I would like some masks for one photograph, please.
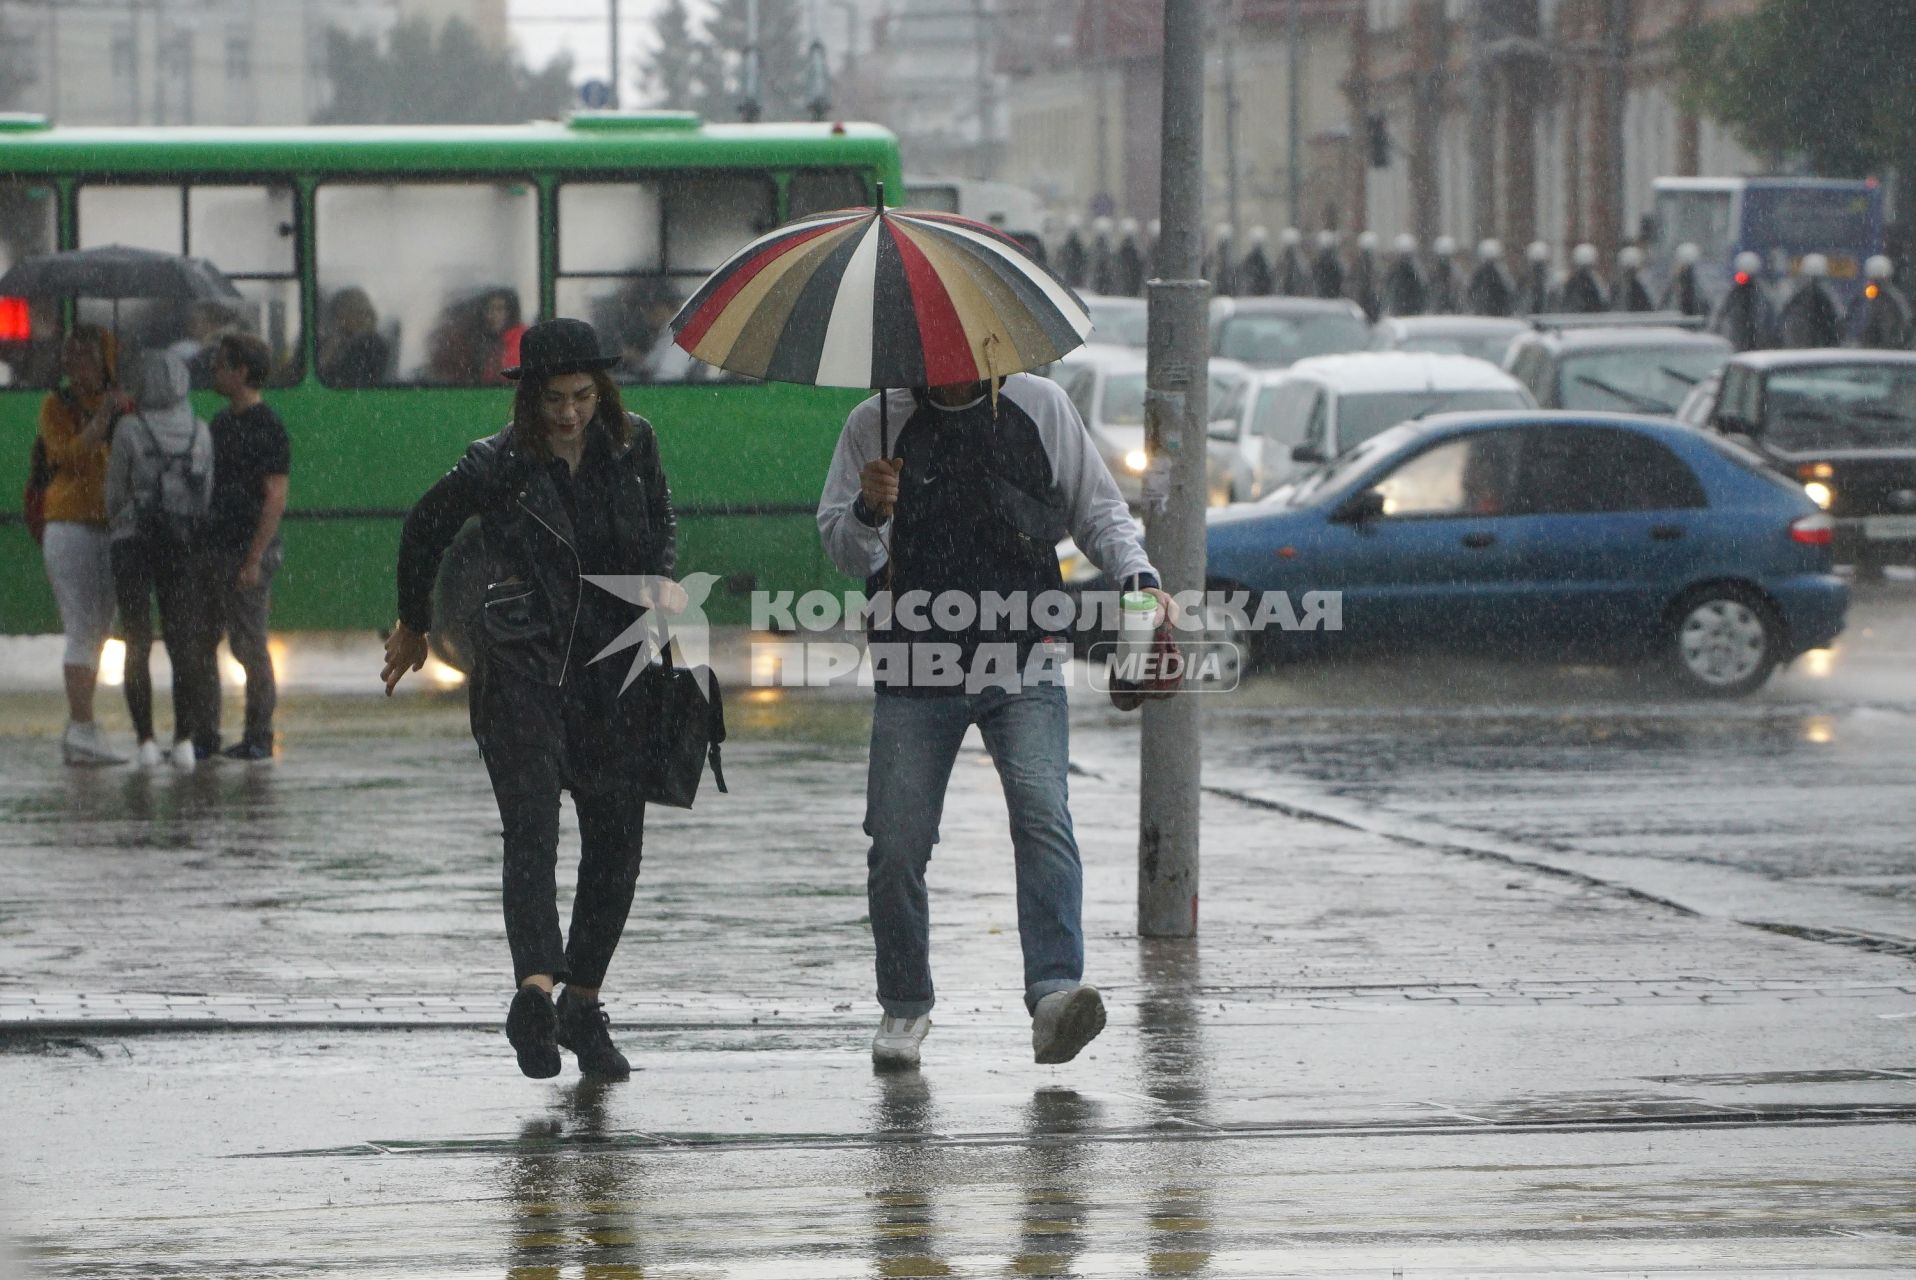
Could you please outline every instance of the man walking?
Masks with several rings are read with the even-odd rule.
[[[889,457],[881,452],[880,403],[876,396],[852,410],[838,443],[817,515],[824,546],[841,571],[867,579],[891,614],[872,633],[875,697],[867,791],[868,893],[882,1018],[872,1048],[879,1069],[916,1067],[933,1005],[926,874],[952,766],[968,727],[976,723],[998,771],[1010,812],[1026,1005],[1033,1018],[1033,1055],[1040,1064],[1069,1062],[1105,1025],[1102,997],[1083,981],[1082,870],[1067,802],[1068,706],[1058,666],[1068,654],[1069,617],[1060,622],[1049,606],[1063,601],[1055,542],[1067,532],[1110,579],[1163,595],[1123,498],[1064,392],[1050,380],[1019,373],[996,389],[981,383],[882,392],[895,433]]]
[[[283,559],[279,528],[287,500],[291,445],[284,424],[260,394],[273,364],[269,347],[255,335],[233,332],[218,338],[212,368],[214,387],[229,403],[210,422],[214,453],[214,484],[204,546],[202,579],[212,614],[211,643],[216,645],[223,629],[234,657],[245,672],[245,722],[242,739],[223,754],[244,761],[271,761],[274,751],[273,719],[276,705],[276,679],[267,643],[272,580]],[[205,724],[210,738],[203,750],[219,749],[217,692]]]

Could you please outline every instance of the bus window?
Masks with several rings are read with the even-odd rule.
[[[761,175],[678,178],[667,183],[664,193],[666,268],[669,272],[709,274],[746,243],[776,226],[775,189],[769,178]]]
[[[60,331],[58,299],[50,298],[0,298],[0,385],[27,388],[45,388],[57,380]],[[51,251],[56,245],[57,194],[52,187],[9,183],[0,185],[0,273],[27,257]]]
[[[195,389],[211,387],[212,338],[225,329],[237,329],[263,337],[276,359],[269,385],[289,385],[301,377],[301,313],[293,189],[288,186],[242,185],[143,186],[93,184],[80,189],[78,201],[79,248],[118,244],[208,259],[233,284],[241,298],[178,301],[80,299],[79,317],[118,330],[123,346],[123,365],[140,349],[168,348],[186,360]]]
[[[719,378],[723,374],[692,359],[673,344],[668,322],[706,276],[734,252],[773,224],[775,188],[763,174],[738,176],[674,176],[642,183],[568,183],[558,194],[558,274],[555,299],[559,314],[585,319],[622,350],[623,359],[612,375],[622,382],[685,382]]]
[[[812,214],[869,205],[870,199],[864,175],[860,171],[845,169],[800,170],[792,174],[787,187],[787,220]]]
[[[1698,246],[1701,262],[1713,265],[1728,263],[1733,243],[1732,196],[1729,191],[1661,191],[1656,196],[1656,228],[1659,263],[1673,263],[1676,248],[1686,242]]]
[[[499,370],[517,363],[517,347],[538,291],[538,200],[531,183],[505,181],[485,183],[325,183],[315,193],[316,280],[320,291],[319,377],[330,385],[507,385]]]

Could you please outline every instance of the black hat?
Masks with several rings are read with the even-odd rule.
[[[608,369],[619,363],[621,356],[604,354],[595,331],[589,323],[573,318],[557,318],[532,325],[523,331],[519,346],[520,364],[500,370],[501,376],[515,380],[523,374],[546,376]]]

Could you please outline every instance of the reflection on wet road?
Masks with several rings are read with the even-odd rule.
[[[68,773],[46,759],[48,703],[21,701],[0,742],[0,1233],[24,1238],[38,1277],[505,1277],[516,1280],[978,1276],[1074,1277],[1619,1273],[1905,1275],[1916,1269],[1916,954],[1908,765],[1916,753],[1912,591],[1894,583],[1860,606],[1855,643],[1739,705],[1671,703],[1611,673],[1353,668],[1278,673],[1209,706],[1202,936],[1186,943],[1135,938],[1136,721],[1090,699],[1075,707],[1073,805],[1085,856],[1088,975],[1108,992],[1111,1028],[1074,1064],[1034,1067],[1021,1003],[1010,849],[994,771],[972,743],[959,763],[931,876],[940,1001],[922,1072],[873,1076],[861,817],[864,708],[841,701],[743,703],[727,753],[732,796],[649,816],[645,874],[607,999],[637,1074],[623,1087],[523,1081],[497,1028],[507,987],[497,915],[497,820],[455,699],[289,699],[289,751],[273,770]]]

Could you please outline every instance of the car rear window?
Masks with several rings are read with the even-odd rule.
[[[1696,386],[1727,363],[1729,349],[1646,347],[1565,357],[1559,377],[1561,407],[1575,410],[1672,414],[1685,396]]]
[[[1359,318],[1339,314],[1295,315],[1252,312],[1233,316],[1221,322],[1214,354],[1263,367],[1285,367],[1301,359],[1319,355],[1364,351],[1370,346],[1370,328]]]

